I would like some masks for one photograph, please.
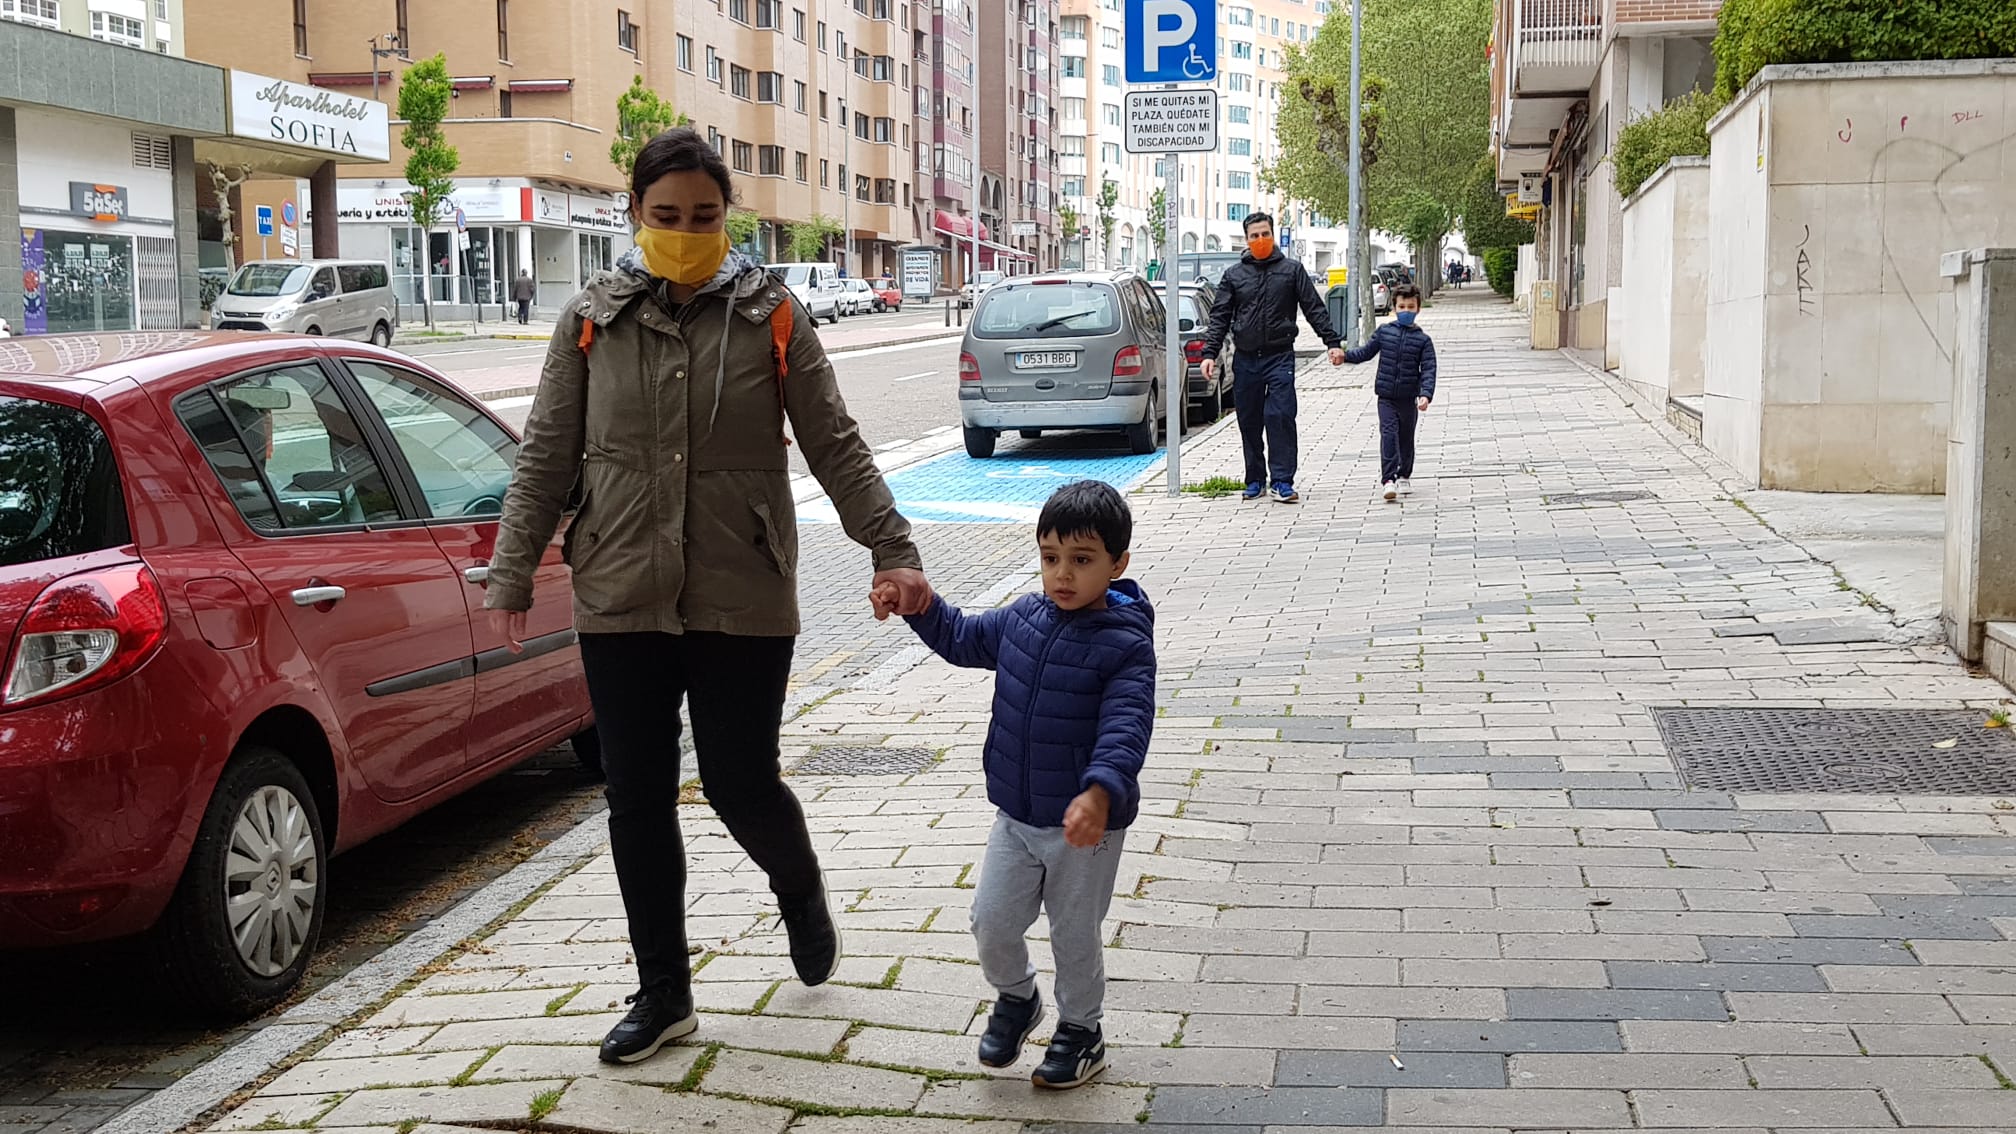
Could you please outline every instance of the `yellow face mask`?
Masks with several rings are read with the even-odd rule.
[[[644,226],[636,230],[635,239],[647,268],[656,276],[684,286],[698,286],[713,280],[732,246],[725,230],[698,233]]]

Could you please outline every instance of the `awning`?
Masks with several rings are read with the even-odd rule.
[[[573,79],[515,79],[508,82],[507,89],[513,93],[562,93],[572,90]]]
[[[460,76],[452,78],[452,85],[455,90],[490,89],[494,84],[494,76],[485,75],[481,76]]]
[[[350,86],[371,86],[375,80],[373,74],[368,72],[343,72],[341,73],[312,73],[308,76],[310,85],[318,87],[335,88]],[[380,83],[388,83],[396,87],[397,72],[387,70],[378,72],[377,79]]]
[[[997,243],[983,238],[979,243],[981,247],[1003,255],[1033,261],[1038,258],[1035,254],[1010,246]],[[933,230],[938,233],[954,239],[959,245],[964,246],[973,243],[969,234],[950,231],[941,227]]]

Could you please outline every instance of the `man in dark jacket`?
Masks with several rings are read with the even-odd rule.
[[[522,269],[513,285],[512,296],[517,308],[517,317],[521,325],[529,323],[530,309],[536,294],[536,286],[528,270]]]
[[[1245,453],[1245,500],[1258,499],[1270,484],[1276,499],[1288,504],[1300,500],[1294,485],[1297,461],[1296,400],[1294,387],[1297,308],[1329,349],[1331,366],[1343,364],[1342,340],[1330,321],[1324,304],[1302,264],[1283,255],[1275,245],[1272,217],[1256,212],[1245,219],[1246,251],[1240,262],[1227,269],[1220,282],[1204,345],[1202,371],[1208,383],[1215,375],[1218,356],[1229,331],[1236,349],[1234,364],[1234,402]]]
[[[1420,291],[1409,283],[1394,289],[1395,320],[1380,327],[1365,345],[1347,353],[1345,359],[1353,365],[1380,358],[1374,389],[1380,403],[1382,499],[1392,503],[1401,493],[1410,493],[1415,453],[1415,434],[1420,414],[1427,412],[1436,390],[1437,361],[1432,338],[1415,323],[1421,306]]]

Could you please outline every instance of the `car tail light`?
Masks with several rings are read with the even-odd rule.
[[[1130,345],[1121,349],[1116,355],[1112,369],[1112,377],[1116,379],[1141,377],[1145,369],[1142,353],[1139,347]]]
[[[38,596],[17,628],[0,700],[0,708],[10,708],[60,695],[70,695],[113,682],[133,672],[152,655],[167,633],[167,613],[164,594],[149,568],[136,562],[57,580]]]
[[[1203,358],[1204,340],[1188,340],[1184,345],[1184,351],[1187,361],[1193,363],[1201,362]]]
[[[979,366],[975,356],[968,352],[962,352],[959,358],[958,371],[960,381],[981,381],[981,375]]]

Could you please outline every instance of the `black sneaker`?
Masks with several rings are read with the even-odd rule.
[[[1096,1028],[1088,1029],[1068,1023],[1059,1023],[1045,1057],[1032,1076],[1032,1082],[1039,1087],[1062,1090],[1082,1086],[1107,1068],[1106,1048],[1101,1031]]]
[[[1041,997],[1038,991],[1027,999],[1017,998],[1003,994],[997,999],[980,1042],[978,1058],[983,1065],[998,1068],[1010,1066],[1019,1058],[1023,1047],[1045,1015]]]
[[[806,987],[815,987],[828,981],[838,969],[842,954],[841,933],[831,917],[822,874],[818,891],[812,897],[799,899],[780,899],[780,912],[789,940],[790,954],[800,980]]]
[[[698,1018],[690,994],[678,1001],[665,994],[646,989],[625,998],[633,1006],[626,1016],[608,1034],[600,1047],[599,1058],[603,1063],[630,1064],[646,1060],[668,1042],[693,1033],[698,1028]]]

